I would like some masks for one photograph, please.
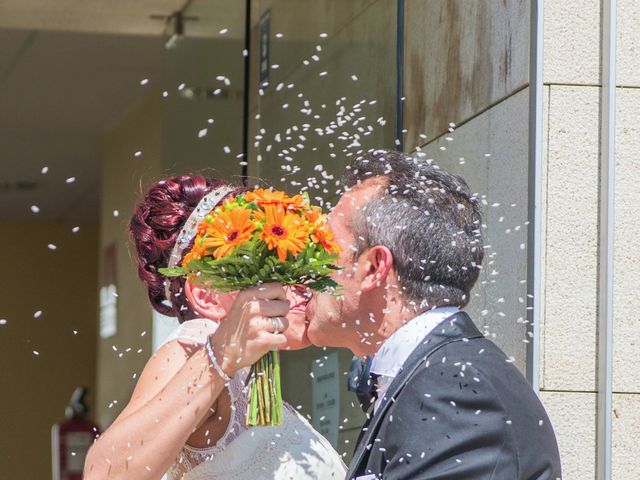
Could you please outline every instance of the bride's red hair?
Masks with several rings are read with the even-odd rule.
[[[135,247],[139,278],[146,284],[151,305],[155,310],[164,315],[177,317],[180,322],[195,317],[195,313],[191,307],[184,293],[184,279],[178,278],[170,279],[171,302],[166,299],[164,283],[166,279],[157,269],[167,266],[168,260],[180,230],[202,198],[215,188],[226,185],[227,182],[196,174],[175,176],[154,183],[137,203],[129,225],[130,236]],[[232,194],[239,194],[245,188],[239,187]]]

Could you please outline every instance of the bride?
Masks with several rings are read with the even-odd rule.
[[[199,175],[183,175],[156,182],[137,205],[130,223],[130,231],[136,250],[139,276],[146,285],[152,307],[162,314],[177,317],[181,324],[148,361],[139,379],[128,405],[93,445],[86,458],[84,476],[86,480],[111,478],[140,480],[159,479],[166,473],[170,479],[196,480],[318,479],[345,478],[346,468],[340,457],[326,440],[292,408],[285,404],[283,426],[246,428],[247,389],[243,389],[249,366],[273,348],[297,349],[307,347],[305,309],[309,296],[304,286],[284,289],[280,284],[267,284],[235,294],[225,294],[207,289],[180,278],[167,279],[158,273],[159,268],[178,265],[193,243],[198,223],[227,196],[241,193],[243,189]]]

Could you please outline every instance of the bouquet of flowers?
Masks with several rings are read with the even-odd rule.
[[[307,194],[289,196],[281,191],[258,189],[229,198],[210,212],[199,225],[193,248],[185,255],[180,267],[160,269],[160,273],[168,277],[185,276],[193,282],[221,292],[237,291],[268,282],[277,282],[287,285],[302,284],[320,292],[335,293],[339,285],[329,277],[330,272],[338,268],[334,264],[338,257],[339,249],[327,224],[326,216],[319,207],[311,206]],[[247,418],[247,426],[279,425],[283,423],[283,415],[278,351],[273,351],[263,357],[252,366],[249,378],[251,382]]]

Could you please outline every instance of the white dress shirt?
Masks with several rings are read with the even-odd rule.
[[[377,382],[377,399],[374,406],[374,410],[378,407],[388,388],[404,363],[419,344],[429,333],[447,318],[459,312],[458,307],[440,307],[424,312],[408,322],[387,338],[373,358],[370,370],[371,373],[379,375]]]

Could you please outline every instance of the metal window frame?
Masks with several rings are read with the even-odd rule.
[[[597,456],[596,460],[597,478],[601,480],[611,480],[612,433],[613,331],[614,233],[615,155],[616,76],[616,0],[602,0],[602,57],[601,65],[602,71],[601,110],[600,153],[599,224],[598,314],[597,427]]]
[[[530,12],[530,47],[529,88],[529,135],[528,212],[529,223],[528,236],[527,289],[527,308],[531,337],[528,343],[526,369],[527,377],[535,392],[539,395],[540,387],[540,348],[541,338],[540,325],[542,314],[542,224],[543,218],[542,211],[543,121],[543,0],[532,0]]]

